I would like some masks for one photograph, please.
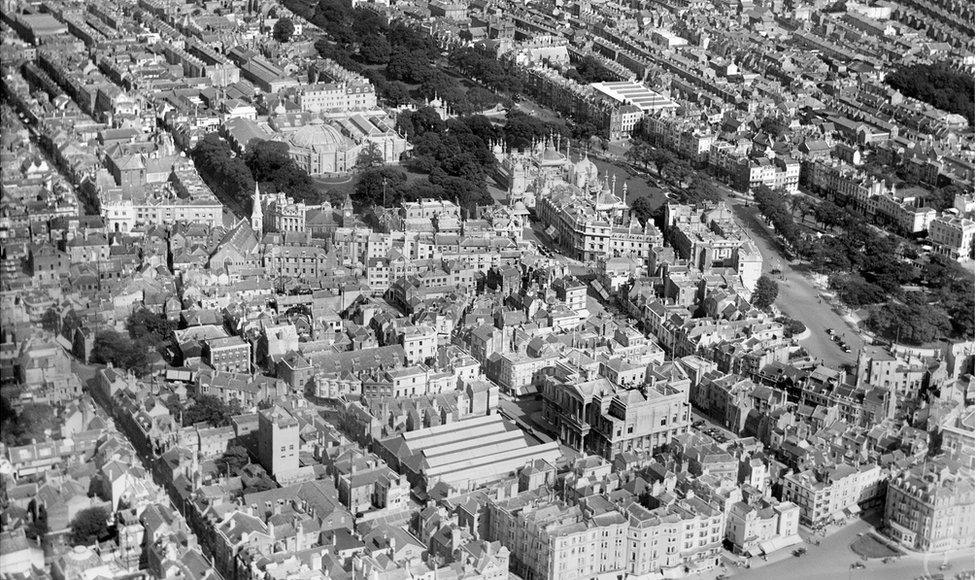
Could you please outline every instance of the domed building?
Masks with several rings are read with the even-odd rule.
[[[321,122],[307,125],[287,135],[285,139],[289,146],[289,153],[299,166],[311,175],[327,173],[343,173],[350,170],[354,167],[361,148],[351,139],[342,134],[338,129]]]
[[[290,156],[311,175],[346,173],[353,170],[362,151],[371,148],[385,164],[399,163],[401,155],[412,148],[409,142],[395,130],[393,120],[382,114],[377,115],[354,113],[325,119],[309,115],[301,116],[275,114],[269,118],[268,125],[276,134],[273,138],[288,144]]]
[[[585,151],[583,156],[578,162],[574,164],[571,173],[572,182],[580,189],[585,189],[587,185],[595,182],[598,178],[599,171],[596,165],[589,159]]]

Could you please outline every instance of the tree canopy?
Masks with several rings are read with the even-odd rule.
[[[762,310],[768,309],[775,301],[778,295],[778,283],[764,274],[758,279],[756,288],[751,297],[753,306]]]
[[[296,201],[300,201],[310,204],[320,204],[320,194],[309,174],[296,163],[289,155],[288,145],[284,142],[274,141],[256,140],[249,143],[245,156],[245,162],[255,180],[262,183],[270,182],[276,190],[284,193]]]
[[[591,55],[586,55],[575,66],[566,72],[565,76],[581,84],[587,84],[617,80],[618,79],[602,65],[599,60]]]
[[[164,314],[157,314],[145,308],[138,308],[132,312],[126,322],[126,328],[130,337],[135,341],[147,343],[153,346],[157,346],[169,342],[176,327]]]
[[[886,82],[906,96],[918,99],[940,109],[965,117],[972,126],[974,122],[974,101],[974,80],[969,72],[956,70],[944,63],[916,63],[898,66],[895,71],[887,75]]]
[[[243,159],[235,155],[229,144],[215,132],[205,135],[192,150],[191,155],[197,169],[210,188],[227,202],[243,211],[250,212],[250,200],[254,190],[254,180],[248,167]]]
[[[273,28],[272,33],[273,38],[279,42],[285,43],[289,41],[294,33],[295,29],[294,24],[290,18],[285,17],[277,20]]]
[[[149,371],[149,361],[147,344],[140,340],[130,340],[115,330],[108,329],[97,332],[94,340],[91,355],[92,362],[105,364],[111,363],[114,367],[132,371],[139,377],[145,374]]]
[[[903,302],[889,302],[874,308],[867,322],[868,328],[889,340],[912,345],[918,345],[936,340],[948,335],[952,328],[952,324],[947,313],[941,306],[926,302],[924,293],[914,292],[909,294]]]
[[[0,395],[0,439],[9,446],[25,445],[46,440],[49,432],[54,432],[59,429],[54,410],[50,405],[42,403],[24,404],[19,411],[14,409],[9,399],[5,395]]]
[[[110,514],[104,507],[96,506],[79,511],[71,522],[70,527],[71,533],[69,542],[73,545],[87,545],[98,541],[106,537],[109,531],[109,520]]]
[[[221,399],[210,395],[198,395],[193,398],[193,403],[182,410],[182,422],[184,426],[190,426],[201,422],[220,427],[229,425],[231,417],[242,413],[241,407],[235,398],[230,404],[224,403]]]
[[[214,460],[215,465],[218,471],[223,475],[236,476],[240,475],[243,468],[250,463],[250,459],[249,454],[246,448],[239,446],[230,446],[221,456]]]

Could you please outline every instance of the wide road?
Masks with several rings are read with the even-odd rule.
[[[849,547],[863,533],[867,533],[874,528],[868,521],[860,519],[822,540],[820,547],[806,543],[807,554],[799,558],[790,556],[764,566],[747,569],[734,569],[729,573],[730,577],[746,580],[811,580],[834,579],[867,580],[911,580],[921,575],[939,573],[939,566],[947,561],[952,567],[943,573],[950,580],[956,573],[973,569],[973,552],[958,552],[945,557],[941,554],[925,556],[913,554],[904,556],[887,564],[879,560],[866,560],[864,569],[852,569],[851,565],[860,559]]]
[[[737,222],[750,234],[763,258],[763,271],[768,274],[772,269],[780,269],[783,279],[773,276],[778,281],[779,289],[776,304],[785,315],[800,321],[810,329],[810,336],[800,342],[811,356],[822,361],[825,365],[835,368],[845,364],[855,364],[858,350],[863,346],[863,341],[859,335],[831,306],[827,301],[820,299],[819,290],[805,274],[793,268],[776,247],[771,231],[757,219],[755,212],[743,206],[735,206],[734,210]],[[832,341],[826,331],[827,327],[834,329],[848,345],[852,352],[846,354]]]

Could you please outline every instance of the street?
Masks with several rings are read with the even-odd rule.
[[[909,554],[887,564],[879,560],[867,560],[864,569],[852,569],[851,565],[860,559],[850,548],[850,544],[856,540],[860,534],[867,533],[873,529],[872,523],[859,518],[823,540],[819,546],[806,543],[807,554],[798,558],[791,555],[762,567],[747,569],[735,569],[728,573],[736,578],[763,580],[779,580],[787,577],[793,580],[834,578],[832,579],[869,580],[913,579],[921,575],[938,573],[940,565],[946,560],[952,568],[944,574],[949,578],[959,571],[973,570],[973,554],[964,552],[955,554],[944,560],[942,554],[924,556]]]
[[[856,362],[856,354],[863,345],[863,341],[857,332],[825,301],[820,298],[819,290],[805,274],[793,268],[775,247],[771,232],[758,221],[754,213],[742,206],[734,206],[736,221],[750,234],[763,258],[763,271],[768,274],[773,268],[781,271],[782,280],[775,276],[779,285],[779,292],[775,303],[785,315],[800,321],[811,331],[809,337],[800,341],[812,358],[821,360],[825,365],[835,368]],[[851,349],[851,353],[845,353],[830,338],[826,331],[827,327],[834,329]]]

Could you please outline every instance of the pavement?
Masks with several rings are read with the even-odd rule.
[[[834,368],[847,364],[852,365],[856,363],[856,354],[863,345],[863,341],[856,329],[836,310],[829,300],[821,297],[822,289],[815,284],[808,274],[795,269],[777,248],[772,232],[756,217],[755,211],[740,205],[734,207],[736,220],[751,236],[763,258],[763,272],[769,274],[774,268],[781,271],[780,277],[774,276],[779,285],[779,292],[775,304],[786,316],[801,321],[810,331],[810,336],[800,341],[811,356]],[[827,327],[834,329],[848,345],[852,352],[845,353],[834,343],[826,331]]]
[[[870,520],[857,519],[824,538],[819,546],[805,543],[807,554],[800,557],[792,557],[792,549],[787,548],[773,555],[767,563],[752,561],[751,568],[731,568],[724,572],[727,576],[747,580],[779,580],[787,578],[791,580],[821,580],[825,578],[856,580],[888,580],[903,579],[910,580],[922,575],[939,573],[939,566],[945,562],[951,565],[950,569],[942,572],[950,580],[956,573],[973,569],[973,551],[963,551],[945,556],[941,554],[908,554],[886,564],[881,560],[866,560],[864,569],[852,569],[850,565],[862,560],[849,547],[862,534],[868,533],[875,528]],[[697,578],[714,578],[720,571],[697,576]]]

